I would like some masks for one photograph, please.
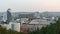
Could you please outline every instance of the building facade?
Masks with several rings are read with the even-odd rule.
[[[10,13],[11,9],[8,9],[7,12],[7,24],[9,24],[9,22],[10,22],[12,18],[11,17],[11,11]]]

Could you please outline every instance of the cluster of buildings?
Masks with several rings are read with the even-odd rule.
[[[11,9],[8,9],[6,14],[4,14],[1,16],[0,17],[0,25],[1,25],[8,30],[10,29],[13,30],[20,32],[25,32],[29,31],[40,30],[41,28],[47,26],[45,25],[50,25],[50,23],[55,23],[55,20],[58,20],[58,17],[55,17],[53,16],[49,18],[47,18],[43,15],[38,12],[32,13],[34,12],[30,13],[13,13],[12,15],[11,11],[10,13]]]

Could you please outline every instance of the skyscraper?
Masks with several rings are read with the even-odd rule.
[[[7,12],[7,24],[9,24],[9,22],[10,22],[12,18],[11,17],[11,11],[10,13],[11,9],[8,9]]]

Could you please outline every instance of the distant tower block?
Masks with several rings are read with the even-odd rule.
[[[10,7],[7,11],[7,24],[9,24],[9,22],[10,22],[12,18],[11,17],[11,12],[9,11],[11,11]]]

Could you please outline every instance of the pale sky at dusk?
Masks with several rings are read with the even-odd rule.
[[[12,10],[21,11],[60,11],[60,0],[0,0],[0,10],[8,10],[6,9],[11,8]]]

